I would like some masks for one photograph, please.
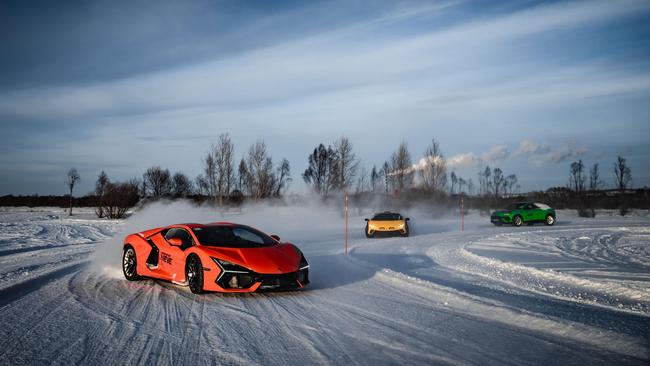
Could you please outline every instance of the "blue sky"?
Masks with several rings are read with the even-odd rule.
[[[286,156],[292,164],[294,192],[305,190],[299,175],[306,167],[308,154],[319,142],[330,143],[342,135],[349,137],[362,164],[370,168],[385,161],[404,139],[416,161],[433,137],[439,141],[453,171],[476,182],[476,172],[486,164],[518,175],[523,191],[567,184],[568,164],[578,159],[602,165],[602,177],[610,183],[615,156],[624,155],[631,165],[635,186],[650,185],[650,1],[623,0],[552,2],[524,1],[500,2],[470,1],[320,1],[308,2],[128,1],[0,2],[0,123],[3,139],[0,149],[0,194],[64,194],[63,176],[70,167],[76,167],[83,178],[78,193],[90,192],[101,169],[115,180],[139,177],[148,166],[159,165],[194,176],[201,172],[201,158],[220,133],[231,134],[238,157],[256,140],[264,139],[276,161]]]

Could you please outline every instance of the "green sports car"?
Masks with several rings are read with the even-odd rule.
[[[556,214],[555,210],[547,205],[540,203],[518,202],[509,205],[506,209],[493,212],[491,216],[491,221],[494,225],[499,226],[503,224],[511,224],[515,226],[520,226],[524,223],[531,225],[538,222],[542,222],[548,225],[553,225],[556,220]]]

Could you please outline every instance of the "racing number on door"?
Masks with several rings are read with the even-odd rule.
[[[172,260],[173,260],[171,255],[167,253],[161,252],[160,255],[160,260],[169,265],[172,265]]]

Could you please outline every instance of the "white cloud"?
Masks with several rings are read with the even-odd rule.
[[[487,162],[496,161],[504,159],[509,156],[509,151],[505,145],[498,145],[493,147],[489,150],[481,155],[480,157],[483,162]]]
[[[486,164],[505,159],[510,155],[506,145],[496,145],[478,156],[471,152],[454,155],[447,159],[447,163],[450,168],[468,168],[475,167],[482,164]]]
[[[545,143],[538,143],[528,139],[521,141],[516,149],[510,154],[506,145],[498,145],[491,148],[477,157],[473,152],[457,154],[451,157],[447,160],[448,166],[452,168],[469,168],[478,166],[484,164],[489,164],[493,162],[510,158],[525,157],[529,160],[529,162],[536,165],[555,164],[582,157],[587,151],[586,146],[579,146],[575,140],[570,140],[557,148]]]
[[[467,168],[476,166],[480,163],[480,159],[477,158],[474,154],[470,152],[471,153],[464,153],[455,155],[450,157],[447,161],[448,166],[451,168]]]
[[[582,157],[586,152],[587,150],[585,146],[578,146],[576,140],[570,140],[558,147],[553,147],[548,144],[542,144],[529,140],[523,140],[513,154],[513,157],[526,156],[531,163],[536,165],[555,164]]]
[[[550,145],[546,144],[540,144],[530,140],[525,139],[521,141],[517,149],[513,152],[513,156],[518,156],[532,154],[545,154],[550,153],[551,149]]]

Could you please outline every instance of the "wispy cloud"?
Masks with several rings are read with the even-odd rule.
[[[452,168],[469,168],[478,166],[482,164],[489,164],[508,158],[510,155],[509,151],[506,145],[495,145],[487,151],[477,156],[477,155],[472,152],[458,154],[451,156],[446,163]]]
[[[509,156],[509,151],[505,145],[498,145],[493,147],[489,150],[481,155],[480,157],[482,161],[489,162],[504,159]]]
[[[480,159],[475,156],[475,154],[470,152],[471,153],[463,153],[454,155],[449,158],[447,162],[448,166],[452,168],[467,168],[474,167],[480,164]]]
[[[264,49],[254,50],[225,59],[118,80],[86,85],[40,88],[0,94],[0,114],[51,120],[61,120],[106,115],[152,112],[167,110],[206,107],[217,110],[256,106],[283,101],[299,102],[311,96],[326,97],[334,92],[342,99],[390,97],[398,89],[406,103],[411,104],[415,101],[502,103],[563,99],[650,89],[650,75],[639,76],[608,72],[596,66],[559,68],[530,75],[517,75],[516,81],[502,84],[486,83],[477,71],[484,72],[480,63],[467,60],[472,48],[502,47],[514,39],[623,17],[649,7],[648,2],[629,0],[621,2],[580,2],[542,6],[493,19],[474,21],[414,37],[391,38],[369,41],[352,27],[311,36]],[[392,19],[404,20],[431,13],[439,8],[418,7],[399,11],[395,16],[383,14],[374,20],[363,23],[368,32]],[[449,69],[466,72],[465,77],[444,74]],[[471,94],[466,92],[468,83],[473,85]],[[490,55],[481,61],[492,63]],[[410,80],[416,74],[420,81]],[[402,89],[407,81],[410,88]],[[443,54],[444,58],[429,56]],[[434,88],[429,83],[436,79]]]
[[[527,157],[530,162],[536,165],[551,164],[556,164],[583,157],[587,151],[587,148],[583,145],[579,146],[575,140],[569,140],[564,144],[557,147],[553,147],[548,144],[542,144],[529,140],[523,140],[513,154],[514,157],[521,156]]]
[[[470,168],[482,165],[492,164],[498,161],[508,159],[525,158],[531,163],[538,166],[549,164],[556,164],[583,157],[587,151],[586,146],[580,145],[573,139],[566,142],[566,143],[556,147],[546,143],[539,143],[528,139],[522,140],[511,153],[506,145],[498,145],[491,148],[478,156],[472,152],[458,154],[450,157],[448,160],[448,165],[453,168]]]

